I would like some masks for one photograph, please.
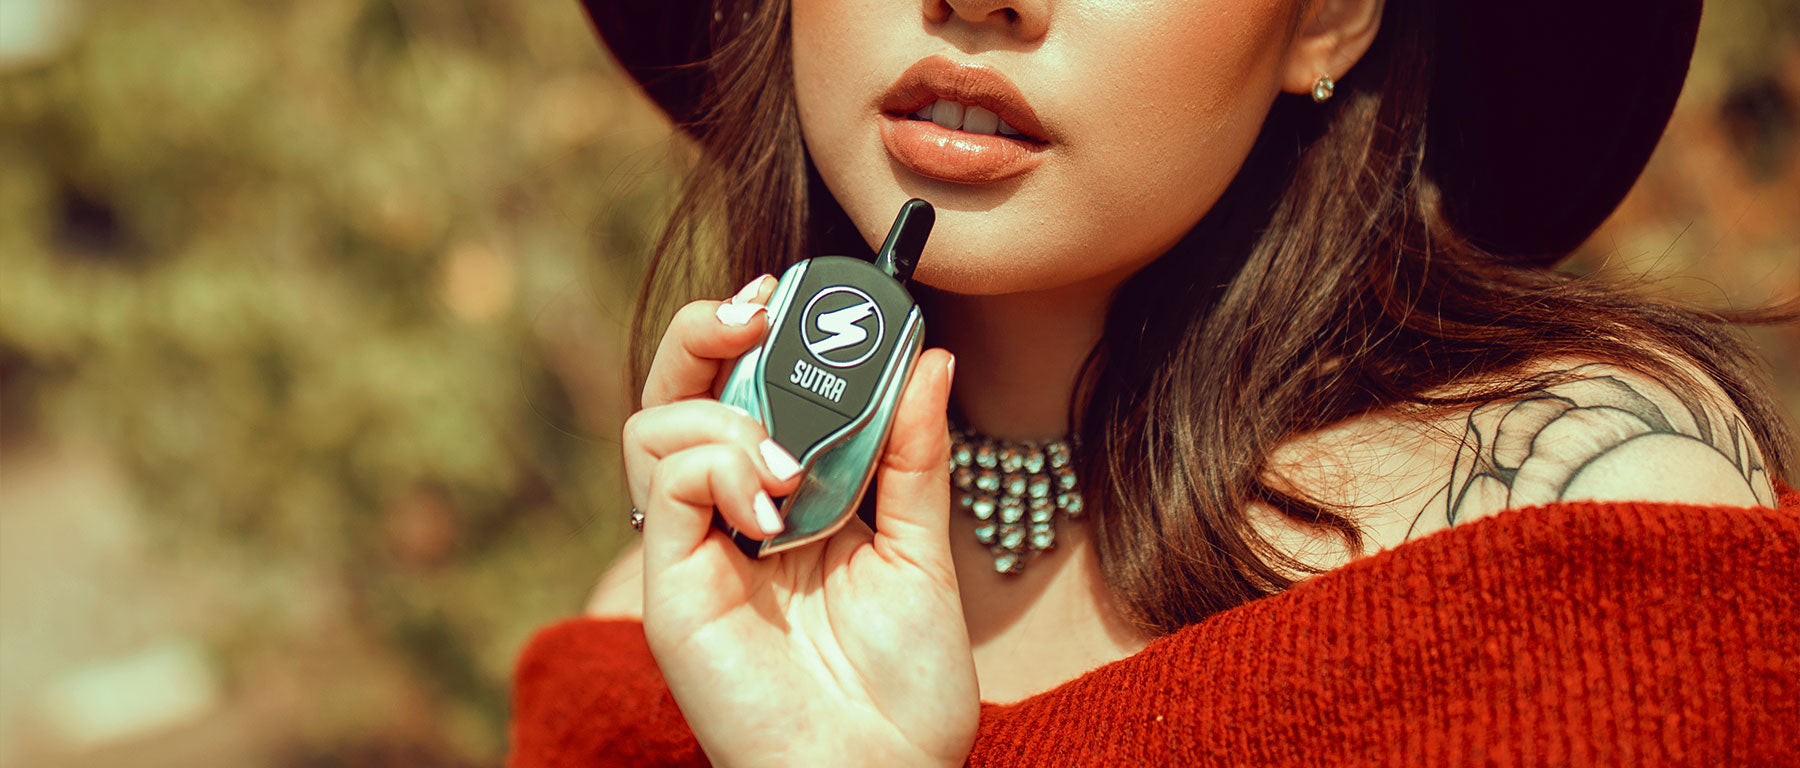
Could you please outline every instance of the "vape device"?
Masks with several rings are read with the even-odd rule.
[[[842,256],[822,256],[802,261],[785,270],[767,308],[771,329],[764,342],[741,357],[727,379],[719,400],[747,410],[803,467],[797,490],[779,501],[785,528],[778,534],[760,541],[742,535],[715,512],[712,524],[728,533],[744,553],[756,559],[823,539],[837,532],[857,511],[889,433],[899,399],[921,352],[924,332],[922,314],[906,288],[936,218],[931,204],[916,198],[905,202],[873,262]],[[863,519],[873,530],[872,514]]]

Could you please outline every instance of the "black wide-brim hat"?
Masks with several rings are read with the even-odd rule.
[[[1613,211],[1637,179],[1666,126],[1687,73],[1701,14],[1701,0],[1525,0],[1515,3],[1446,1],[1439,8],[1437,53],[1426,138],[1427,170],[1443,194],[1444,212],[1458,231],[1488,250],[1523,263],[1551,264],[1585,240]],[[690,121],[703,91],[704,67],[680,67],[707,57],[714,11],[705,0],[582,0],[596,31],[623,67],[678,126]]]

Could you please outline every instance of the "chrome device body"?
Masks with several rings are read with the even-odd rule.
[[[783,273],[768,306],[770,332],[765,341],[742,356],[729,374],[719,400],[750,412],[803,467],[797,490],[778,501],[785,527],[779,534],[759,541],[740,534],[715,511],[714,525],[727,532],[746,555],[760,558],[831,537],[856,514],[892,428],[896,408],[922,349],[925,329],[922,312],[905,289],[935,217],[927,202],[915,199],[904,205],[874,262],[840,256],[823,256],[796,263]],[[873,516],[864,516],[863,521],[873,529]]]

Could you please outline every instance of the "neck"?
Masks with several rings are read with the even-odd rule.
[[[952,396],[969,428],[996,438],[1037,439],[1064,436],[1070,432],[1069,409],[1080,366],[1101,337],[1105,316],[1115,288],[1130,273],[1102,275],[1082,282],[1034,292],[986,296],[931,292],[926,307],[937,330],[934,340],[957,357]]]

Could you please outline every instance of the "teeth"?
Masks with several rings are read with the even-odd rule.
[[[928,120],[946,128],[981,134],[998,134],[1010,136],[1021,136],[1018,130],[999,118],[997,114],[985,108],[977,106],[967,106],[953,101],[937,100],[912,113],[911,117],[922,120]]]
[[[961,128],[962,130],[974,133],[991,134],[998,128],[999,118],[994,112],[978,106],[970,106],[965,111]]]
[[[965,106],[959,103],[940,99],[933,106],[932,121],[940,126],[951,129],[957,129],[961,127],[965,112]]]

